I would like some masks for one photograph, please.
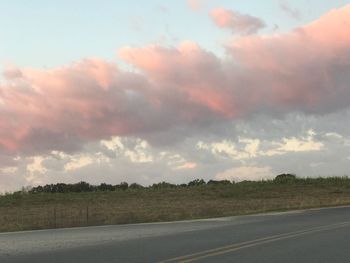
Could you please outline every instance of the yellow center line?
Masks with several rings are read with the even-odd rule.
[[[340,223],[317,227],[292,232],[280,234],[243,242],[237,243],[203,251],[183,256],[176,257],[159,262],[159,263],[178,262],[192,262],[201,259],[214,256],[236,251],[242,249],[259,245],[276,241],[295,237],[313,233],[318,232],[325,231],[338,228],[345,227],[350,225],[350,221]]]

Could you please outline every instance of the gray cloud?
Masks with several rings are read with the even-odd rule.
[[[282,10],[291,17],[298,20],[301,19],[302,16],[301,13],[298,9],[294,8],[293,8],[289,5],[288,1],[284,0],[280,0],[279,2],[279,6],[281,10]]]

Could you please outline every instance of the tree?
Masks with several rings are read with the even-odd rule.
[[[154,189],[163,189],[170,188],[174,188],[177,186],[174,184],[168,183],[163,181],[163,182],[153,184],[152,187]]]
[[[211,185],[228,185],[232,183],[228,180],[211,180],[206,184]]]
[[[145,188],[141,185],[136,183],[133,183],[129,185],[129,188],[132,189],[140,189]]]
[[[205,185],[207,183],[202,179],[196,179],[194,180],[189,182],[188,185],[190,187]]]
[[[91,192],[93,191],[93,187],[88,183],[83,181],[80,182],[73,185],[73,192]]]
[[[281,174],[276,176],[274,180],[276,182],[288,182],[296,180],[296,176],[295,174],[291,174],[287,173],[288,174]]]
[[[111,184],[101,183],[98,187],[97,185],[97,190],[100,191],[113,191],[114,189],[114,188]]]
[[[115,185],[115,189],[118,190],[127,190],[129,186],[127,182],[122,182],[118,185]]]

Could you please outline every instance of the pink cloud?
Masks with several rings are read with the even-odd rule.
[[[0,87],[2,100],[4,105],[0,108],[0,116],[2,116],[0,124],[5,127],[0,132],[0,144],[8,150],[32,148],[40,148],[40,136],[44,148],[46,143],[52,143],[51,147],[64,147],[62,140],[70,144],[72,138],[79,140],[87,140],[96,139],[113,134],[128,134],[137,126],[143,123],[142,118],[136,109],[139,104],[146,103],[140,92],[139,97],[131,95],[132,91],[136,93],[138,89],[146,89],[147,82],[141,76],[130,73],[120,72],[115,65],[99,60],[85,60],[78,63],[62,68],[50,70],[16,69],[22,73],[7,79],[6,85]],[[37,141],[39,145],[30,145],[33,141]],[[126,118],[129,114],[133,115],[133,119]]]
[[[200,105],[214,112],[229,116],[235,115],[235,106],[230,97],[229,100],[224,92],[218,92],[218,89],[223,90],[227,84],[225,81],[225,74],[223,71],[222,61],[216,57],[213,53],[201,49],[196,43],[190,42],[183,42],[176,48],[169,48],[158,46],[151,46],[144,48],[124,48],[119,51],[119,56],[126,61],[142,71],[157,89],[162,99],[168,95],[162,93],[176,92],[175,97],[183,96],[182,103],[186,103],[188,107],[193,107],[190,105]],[[193,112],[187,112],[186,114],[193,114]]]
[[[345,107],[350,94],[346,77],[350,69],[349,57],[350,43],[350,36],[348,28],[350,24],[350,5],[340,9],[333,10],[316,21],[308,25],[296,29],[290,33],[268,36],[247,36],[234,41],[226,48],[233,57],[247,72],[251,72],[251,85],[257,87],[255,91],[265,98],[270,105],[285,107],[314,112],[327,111]]]
[[[210,0],[187,0],[187,2],[190,8],[195,11],[199,11],[203,6],[204,5]]]
[[[218,27],[222,28],[226,28],[230,30],[234,34],[248,35],[257,33],[258,31],[266,26],[263,20],[259,18],[249,15],[240,13],[232,10],[228,10],[223,8],[218,8],[211,10],[209,14],[213,21]]]
[[[135,67],[136,73],[121,70],[116,64],[96,59],[88,59],[65,67],[47,70],[24,68],[12,68],[4,71],[4,81],[0,83],[0,152],[21,153],[46,152],[54,150],[74,151],[84,146],[88,142],[107,138],[114,135],[144,137],[158,132],[173,133],[173,137],[184,137],[196,132],[205,130],[206,125],[239,118],[245,118],[258,113],[279,115],[294,111],[302,111],[307,113],[322,114],[348,108],[350,99],[349,79],[350,73],[350,35],[348,30],[350,23],[350,5],[340,9],[334,10],[312,23],[289,33],[269,36],[246,36],[237,38],[227,46],[229,56],[223,59],[191,42],[184,42],[176,47],[167,47],[156,45],[140,48],[123,48],[118,53],[121,58]],[[179,126],[185,131],[177,135]]]
[[[197,163],[189,162],[187,162],[181,165],[176,167],[175,169],[181,170],[182,169],[193,169],[197,167]]]

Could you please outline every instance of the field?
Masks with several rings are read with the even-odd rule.
[[[95,225],[166,221],[229,216],[274,211],[280,211],[327,206],[350,205],[350,179],[345,178],[314,178],[276,181],[244,182],[232,184],[206,184],[195,186],[150,187],[146,188],[109,191],[101,191],[74,193],[31,193],[19,192],[0,196],[0,231],[11,231]]]

